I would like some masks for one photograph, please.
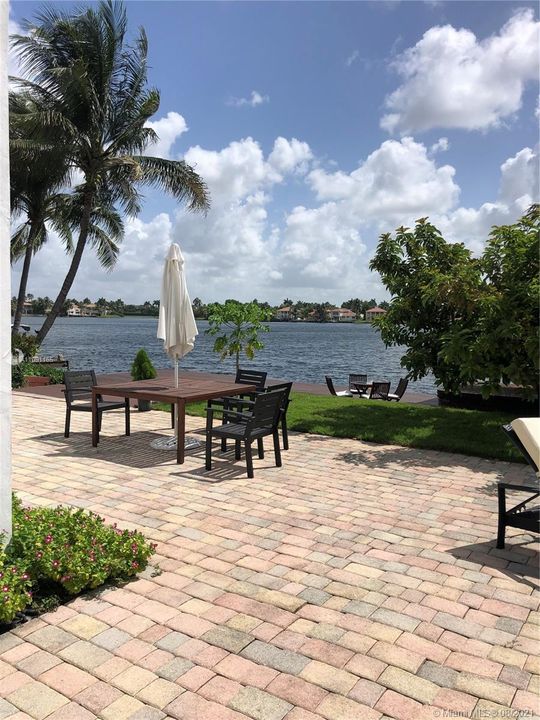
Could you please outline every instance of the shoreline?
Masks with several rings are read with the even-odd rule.
[[[12,392],[21,392],[53,398],[63,398],[64,384],[55,385],[37,386],[18,388]],[[303,393],[322,396],[331,396],[326,385],[313,383],[293,382],[293,391]],[[406,391],[401,402],[434,406],[438,406],[438,400],[435,395],[431,395]],[[108,383],[131,382],[132,378],[129,372],[118,372],[114,373],[98,373],[99,382]],[[207,373],[191,370],[182,370],[180,374],[180,382],[183,375],[196,375],[203,379],[219,374],[234,380],[234,376],[229,373]],[[157,379],[172,383],[174,378],[174,372],[172,368],[157,369]],[[267,385],[276,384],[288,381],[280,378],[267,378]]]

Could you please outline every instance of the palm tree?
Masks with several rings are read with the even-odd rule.
[[[38,144],[62,144],[71,166],[82,172],[83,180],[78,189],[79,234],[69,270],[51,311],[38,334],[39,342],[44,339],[62,307],[73,282],[89,237],[92,214],[97,206],[111,209],[117,204],[125,214],[136,215],[140,209],[140,185],[152,186],[169,193],[180,202],[187,202],[188,210],[206,210],[210,204],[205,183],[186,162],[152,157],[143,154],[148,145],[158,139],[156,133],[144,123],[158,111],[160,100],[159,91],[147,87],[147,41],[143,28],[132,45],[126,41],[127,19],[124,4],[108,1],[74,14],[48,7],[38,15],[37,23],[28,25],[28,35],[16,36],[14,44],[28,80],[18,80],[19,84],[37,97],[42,108],[26,125]]]
[[[60,151],[53,149],[24,150],[24,131],[16,121],[10,124],[10,174],[11,208],[12,218],[22,214],[26,219],[16,227],[11,237],[11,260],[14,262],[24,257],[17,300],[14,312],[12,332],[18,333],[26,296],[26,291],[31,261],[34,254],[41,248],[48,238],[48,224],[56,231],[69,250],[71,246],[71,229],[66,216],[65,194],[57,191],[67,180],[69,170]],[[22,93],[18,94],[12,93],[9,98],[10,114],[16,117],[23,117],[25,113],[33,113],[36,109],[32,99]]]

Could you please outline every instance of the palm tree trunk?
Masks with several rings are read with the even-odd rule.
[[[94,193],[93,189],[87,189],[85,193],[83,212],[81,218],[79,236],[74,255],[70,266],[60,291],[53,305],[37,335],[37,340],[41,344],[60,313],[76,276],[87,240],[90,223],[90,218],[94,197]]]
[[[20,282],[17,302],[12,329],[12,334],[18,333],[21,321],[26,295],[27,284],[30,266],[33,253],[33,244],[35,232],[32,226],[28,238]]]

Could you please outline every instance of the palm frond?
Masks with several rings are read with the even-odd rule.
[[[166,192],[181,202],[187,202],[189,210],[206,212],[210,206],[210,196],[204,180],[183,160],[178,161],[146,156],[136,156],[136,160],[141,166],[142,174],[140,182]]]

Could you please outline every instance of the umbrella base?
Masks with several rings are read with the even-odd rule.
[[[177,440],[176,436],[169,436],[156,439],[150,443],[152,448],[162,450],[177,450]],[[197,439],[190,436],[186,436],[184,446],[185,450],[189,450],[197,448],[201,446],[201,442]]]

